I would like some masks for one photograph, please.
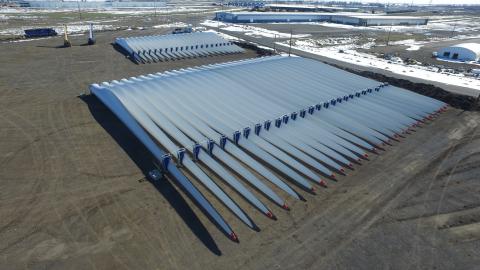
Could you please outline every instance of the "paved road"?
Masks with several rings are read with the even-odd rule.
[[[430,84],[441,88],[449,92],[476,97],[480,94],[480,91],[469,88],[451,85],[439,82],[421,79],[397,74],[387,70],[371,67],[367,67],[345,62],[303,51],[291,48],[291,53],[300,56],[317,60],[329,64],[359,71],[369,71],[395,78],[408,80],[415,83],[421,83]],[[244,34],[240,32],[231,32],[216,28],[211,28],[211,29],[251,42],[264,46],[272,48],[274,47],[274,38],[265,37],[255,38]],[[275,47],[278,51],[288,53],[289,49],[288,46],[283,46],[276,44]],[[279,39],[276,41],[284,41],[287,39]]]

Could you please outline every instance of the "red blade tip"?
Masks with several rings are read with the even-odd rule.
[[[319,184],[323,187],[327,188],[327,185],[325,181],[323,180],[321,180]]]
[[[286,210],[290,210],[290,209],[286,203],[284,203],[282,207],[282,208]]]
[[[231,241],[232,240],[236,242],[238,242],[238,238],[236,234],[233,232],[230,234]]]

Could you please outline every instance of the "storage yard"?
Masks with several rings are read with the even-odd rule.
[[[381,30],[366,36],[365,30],[306,24],[256,24],[247,27],[210,21],[214,12],[186,18],[184,14],[171,14],[168,21],[161,17],[153,21],[120,15],[114,29],[95,32],[95,45],[87,46],[86,32],[68,37],[72,47],[64,49],[62,36],[34,39],[6,38],[0,45],[0,182],[0,269],[336,269],[415,268],[438,269],[475,269],[480,255],[480,185],[478,181],[480,157],[480,108],[473,94],[469,98],[464,91],[475,93],[474,84],[462,87],[446,83],[429,84],[428,80],[395,77],[374,81],[319,62],[322,51],[301,55],[303,48],[322,48],[369,42],[368,38],[383,39],[387,33]],[[405,43],[382,47],[351,47],[347,49],[369,54],[380,53],[380,49],[416,54],[424,50],[427,55],[446,46],[479,40],[460,39],[422,44],[418,50],[408,51]],[[206,27],[210,32],[171,35],[172,29],[189,24]],[[221,44],[222,52],[208,53],[200,49],[201,40],[186,38],[195,34],[208,37],[205,44]],[[291,26],[296,36],[292,53],[309,58],[287,55]],[[166,178],[153,179],[151,170],[160,169],[167,167]],[[335,66],[361,73],[364,69],[337,61]],[[268,50],[274,44],[284,54],[262,58]],[[281,149],[271,160],[266,153],[270,144]],[[126,52],[114,44],[120,37],[137,41],[123,43]],[[454,63],[431,59],[451,66],[476,67],[471,63]],[[158,47],[156,41],[170,36],[169,46]],[[408,36],[398,32],[390,36],[395,43]],[[198,194],[178,178],[180,174],[194,185]],[[211,157],[208,153],[209,143],[202,136],[214,139]],[[321,130],[311,128],[314,121],[324,121]],[[328,134],[334,131],[349,139],[341,140]],[[229,137],[223,148],[220,133]],[[462,33],[474,37],[477,29]],[[265,130],[266,120],[270,120],[270,132]],[[144,141],[154,139],[154,149]],[[339,116],[343,127],[335,129]],[[420,96],[409,89],[438,99]],[[340,39],[360,37],[356,42]],[[360,125],[371,126],[369,130],[361,130]],[[168,159],[158,153],[172,153]],[[143,64],[134,63],[137,56]]]

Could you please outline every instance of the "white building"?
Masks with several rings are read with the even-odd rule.
[[[347,24],[351,25],[364,26],[374,26],[397,25],[425,25],[429,22],[427,18],[410,16],[391,16],[372,14],[360,14],[356,13],[358,14],[332,15],[331,21],[335,23]]]
[[[303,22],[326,21],[330,21],[331,13],[304,12],[217,12],[215,18],[216,20],[239,23],[260,23],[283,22]]]
[[[408,16],[390,16],[374,14],[344,12],[336,13],[324,12],[326,13],[316,12],[216,12],[216,20],[238,23],[260,23],[283,22],[305,22],[322,21],[361,26],[395,25],[426,25],[428,22],[428,18]]]
[[[267,9],[274,11],[288,11],[286,12],[292,11],[297,12],[295,11],[306,12],[356,12],[360,9],[356,8],[339,7],[329,6],[316,5],[302,4],[267,4],[264,6],[266,10]]]
[[[462,44],[455,45],[448,47],[444,48],[438,51],[437,54],[439,58],[451,59],[455,60],[468,61],[480,61],[480,43],[464,43]]]

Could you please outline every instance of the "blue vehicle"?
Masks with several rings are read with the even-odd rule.
[[[193,31],[192,27],[184,27],[182,28],[175,28],[172,32],[172,34],[177,34],[188,33],[192,33]]]
[[[26,39],[27,38],[42,37],[52,36],[56,36],[57,34],[57,32],[52,28],[39,28],[37,29],[28,29],[24,30]]]

